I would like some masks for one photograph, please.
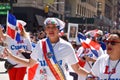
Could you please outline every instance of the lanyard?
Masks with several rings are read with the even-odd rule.
[[[110,74],[109,72],[108,76],[108,80],[110,80],[112,75],[112,72],[111,74],[110,69],[109,67],[109,70]],[[120,62],[120,58],[115,65],[115,67],[113,68],[115,71],[118,64]],[[110,68],[110,58],[108,60],[108,65]]]
[[[48,46],[52,55],[53,55],[52,58],[56,65],[57,62],[54,52],[52,45],[48,37],[46,40],[48,44]]]

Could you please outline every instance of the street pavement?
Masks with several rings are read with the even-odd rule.
[[[6,73],[2,74],[0,74],[0,80],[9,80],[8,74]],[[0,72],[3,72],[7,70],[4,68],[4,61],[0,62]],[[27,80],[27,75],[25,75],[25,79],[23,80]]]

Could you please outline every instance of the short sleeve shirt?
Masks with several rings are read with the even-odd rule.
[[[74,49],[73,49],[72,45],[68,42],[67,42],[64,40],[60,38],[59,41],[60,42],[57,42],[53,48],[54,49],[54,53],[58,63],[60,64],[60,66],[62,69],[67,79],[68,80],[73,80],[73,77],[69,75],[69,71],[73,71],[71,67],[71,65],[77,63],[78,61],[75,55]],[[45,80],[43,79],[47,77],[47,80],[56,80],[52,73],[47,65],[47,64],[44,58],[42,48],[41,39],[37,44],[32,54],[31,53],[31,58],[35,59],[37,62],[38,60],[39,66],[37,70],[35,75],[34,80]],[[45,70],[45,73],[44,74],[39,72],[43,70]]]

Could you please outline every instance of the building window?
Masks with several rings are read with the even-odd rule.
[[[112,12],[110,5],[109,7],[106,3],[105,6],[105,16],[110,19],[111,19],[111,10]]]

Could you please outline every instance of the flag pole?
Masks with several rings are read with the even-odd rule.
[[[9,11],[7,11],[7,15],[6,24],[6,33],[7,31],[8,19]]]

